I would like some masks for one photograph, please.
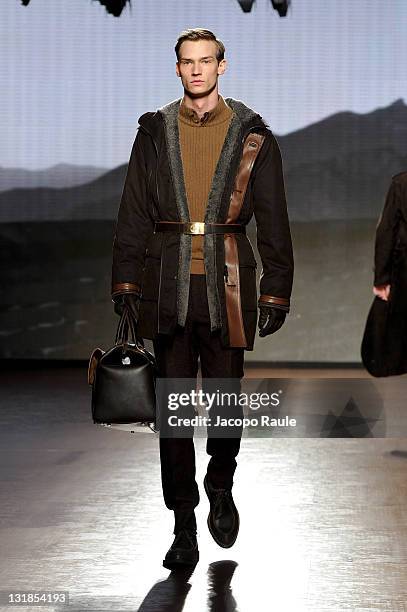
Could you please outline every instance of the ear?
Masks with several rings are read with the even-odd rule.
[[[179,65],[177,61],[175,66],[176,70],[176,74],[179,78],[181,76],[180,73],[179,69]]]
[[[226,59],[224,59],[220,61],[218,65],[218,69],[217,73],[218,75],[222,75],[225,71],[227,67],[227,63]]]

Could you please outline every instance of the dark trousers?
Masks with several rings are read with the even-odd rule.
[[[185,328],[178,327],[174,336],[158,336],[154,343],[154,350],[160,378],[181,378],[196,379],[198,371],[198,359],[200,359],[203,388],[210,389],[210,381],[205,383],[205,379],[224,378],[231,384],[230,379],[234,379],[240,387],[240,380],[243,376],[244,348],[223,348],[220,339],[220,330],[211,333],[206,288],[206,275],[191,274],[189,304]],[[195,516],[193,510],[199,503],[199,493],[196,481],[195,453],[192,428],[191,435],[184,437],[160,437],[160,452],[162,487],[165,505],[175,513],[175,524],[174,533],[184,526],[196,529]],[[207,471],[210,482],[215,488],[231,488],[236,467],[236,457],[239,453],[242,428],[234,428],[233,437],[219,437],[219,433],[213,435],[208,428],[206,451],[211,456]],[[238,404],[227,411],[235,417],[242,417],[244,412]],[[214,423],[217,415],[224,407],[213,406],[208,413]]]

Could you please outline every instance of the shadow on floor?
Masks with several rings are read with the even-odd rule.
[[[137,612],[182,612],[186,598],[191,587],[189,580],[193,573],[193,569],[171,571],[168,578],[155,584],[148,593],[139,608]],[[238,564],[234,561],[230,560],[222,560],[210,564],[208,568],[208,604],[207,608],[208,612],[235,612],[237,609],[237,605],[232,593],[230,583],[234,572]]]

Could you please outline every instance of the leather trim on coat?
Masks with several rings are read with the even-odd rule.
[[[264,295],[264,294],[259,297],[259,303],[276,304],[281,305],[288,306],[290,305],[290,301],[288,299],[274,296]]]
[[[238,249],[235,234],[224,234],[225,254],[225,293],[230,347],[247,347],[247,343],[244,326],[241,303]],[[242,157],[239,166],[235,181],[235,186],[231,196],[227,219],[227,223],[233,223],[239,218],[250,176],[253,166],[263,144],[265,136],[254,133],[250,133],[245,140]]]
[[[129,283],[117,283],[113,284],[112,289],[112,298],[117,295],[119,294],[128,293],[140,293],[140,288],[138,284],[127,282]]]
[[[259,307],[263,306],[272,307],[281,310],[286,311],[284,312],[289,313],[290,309],[290,301],[286,299],[273,296],[265,295],[264,294],[259,297],[258,304]]]

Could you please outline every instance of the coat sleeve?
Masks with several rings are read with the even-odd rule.
[[[376,286],[390,284],[391,282],[392,260],[393,250],[396,243],[397,236],[400,219],[400,201],[399,190],[397,182],[393,180],[389,188],[384,205],[376,230],[375,246],[374,285]]]
[[[112,255],[112,277],[111,290],[112,296],[126,292],[139,292],[141,287],[146,247],[149,237],[154,232],[154,222],[150,213],[147,183],[147,173],[145,159],[142,144],[143,134],[138,130],[132,149],[120,203],[113,242]]]
[[[263,303],[288,311],[290,307],[290,299],[292,287],[294,263],[291,237],[285,192],[281,154],[277,141],[272,133],[268,132],[263,151],[259,157],[259,165],[255,173],[253,189],[254,212],[257,228],[257,245],[262,263],[262,272],[260,278],[260,292],[259,305]]]

